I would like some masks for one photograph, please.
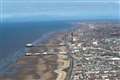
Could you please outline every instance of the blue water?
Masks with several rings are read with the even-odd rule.
[[[16,22],[12,23],[6,23],[0,24],[0,70],[4,70],[3,65],[9,63],[11,59],[12,61],[14,57],[16,59],[15,57],[21,55],[25,54],[21,52],[21,49],[24,49],[25,44],[28,43],[34,42],[35,40],[40,39],[44,36],[45,36],[49,33],[62,30],[68,28],[70,28],[71,23],[68,21],[44,21],[39,22],[30,22],[14,23]]]

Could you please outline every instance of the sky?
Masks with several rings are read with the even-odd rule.
[[[119,14],[120,12],[120,1],[118,0],[0,0],[0,17],[1,21],[19,21],[36,20],[41,20],[62,19],[81,19],[113,19],[120,18]]]

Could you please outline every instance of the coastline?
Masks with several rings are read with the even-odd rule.
[[[20,57],[20,54],[19,57],[16,57],[16,61],[14,58],[15,62],[14,60],[11,64],[7,64],[10,66],[7,68],[6,67],[6,71],[1,73],[0,78],[0,80],[3,79],[1,80],[12,79],[16,78],[12,76],[15,74],[23,76],[24,75],[20,75],[24,73],[21,72],[25,72],[23,70],[25,69],[23,68],[25,64],[29,63],[27,61],[31,60],[29,59],[35,60],[38,60],[34,58],[34,57],[33,55],[33,59],[32,58],[27,56],[28,57],[24,56],[25,54],[26,53],[22,53]],[[58,32],[52,32],[45,35],[43,35],[43,37],[39,39],[35,40],[37,41],[32,42],[32,44],[37,45],[42,43],[43,45],[48,44],[49,41],[55,42],[53,40],[57,38],[62,34],[60,33],[63,33],[69,30],[71,29],[68,29],[64,30],[66,29],[62,30]],[[54,72],[51,73],[55,75],[54,76],[58,74]],[[58,55],[57,55],[53,57],[58,57]],[[57,61],[57,59],[53,60],[56,61]],[[14,78],[9,78],[9,77],[13,77]],[[48,60],[47,64],[49,62]],[[56,62],[55,62],[56,64],[58,63]],[[23,69],[21,69],[22,66]],[[28,76],[29,78],[31,77],[29,76]],[[35,65],[37,65],[36,63]],[[37,71],[39,71],[38,69]],[[26,78],[25,80],[27,80]],[[53,80],[52,78],[51,80]],[[57,70],[57,67],[56,68]],[[10,69],[12,70],[9,70]]]
[[[15,54],[13,55],[9,54],[9,56],[0,61],[0,64],[4,64],[0,66],[0,75],[6,74],[7,71],[8,73],[9,69],[8,65],[10,65],[16,63],[16,61],[23,57],[24,57],[26,51],[24,46],[23,48],[21,48],[12,54]],[[39,38],[38,39],[33,41],[32,44],[37,45],[38,43],[41,44],[42,42],[42,44],[47,42],[47,41],[53,37],[54,37],[54,34],[55,36],[57,32],[60,32],[65,30],[66,28],[66,30],[71,26],[70,22],[64,22],[65,26],[68,26],[69,24],[69,27],[65,27],[65,29],[63,29],[61,28],[60,30],[49,32],[45,34],[44,34]],[[51,24],[54,26],[56,25],[53,25],[54,23]],[[57,24],[56,22],[55,24]],[[44,21],[44,23],[45,23],[45,22]],[[58,23],[59,23],[59,22],[58,21]],[[62,22],[61,21],[61,23],[62,23]],[[27,22],[27,24],[28,24],[28,23]],[[49,24],[50,24],[50,23],[49,22]],[[5,69],[5,67],[6,67],[6,68]]]

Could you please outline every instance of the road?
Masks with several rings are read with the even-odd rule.
[[[70,58],[70,68],[68,72],[68,76],[67,76],[66,80],[72,80],[72,76],[74,63],[74,59],[71,55],[71,53],[68,53],[68,57]]]

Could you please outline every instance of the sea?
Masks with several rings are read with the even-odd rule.
[[[72,27],[71,21],[40,21],[38,22],[8,22],[0,24],[0,74],[2,74],[8,71],[8,67],[10,64],[14,64],[18,59],[25,55],[25,45],[28,43],[34,43],[36,41],[40,40],[42,41],[46,39],[51,35],[53,35],[53,33],[67,29],[71,27]]]

